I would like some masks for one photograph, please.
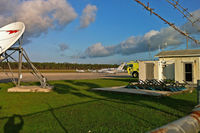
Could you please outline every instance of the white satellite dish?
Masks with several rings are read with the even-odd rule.
[[[22,65],[23,58],[24,56],[24,59],[32,70],[33,70],[32,74],[39,80],[42,88],[50,88],[45,77],[39,72],[30,60],[26,52],[21,45],[22,44],[23,34],[25,30],[25,26],[24,23],[20,22],[14,22],[16,23],[12,23],[1,28],[0,29],[0,58],[1,56],[0,62],[6,61],[9,67],[9,69],[12,75],[11,79],[13,83],[17,86],[20,86],[21,78],[22,80],[22,75],[21,71],[23,64]],[[9,63],[10,60],[12,60],[16,62],[18,62],[18,79],[16,83],[16,81]],[[18,60],[11,56],[17,51],[19,52],[18,56],[19,54]],[[12,47],[17,41],[19,42],[19,46]],[[5,52],[8,50],[13,51],[11,52]]]
[[[25,26],[24,23],[20,22],[14,22],[16,23],[12,23],[5,26],[1,28],[0,29],[0,54],[1,54],[7,50],[18,41],[23,34],[25,30]]]

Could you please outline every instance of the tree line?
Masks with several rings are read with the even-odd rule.
[[[68,63],[56,63],[52,62],[44,63],[37,62],[33,62],[33,65],[38,69],[42,69],[46,70],[51,69],[56,69],[69,70],[82,69],[80,70],[95,69],[111,68],[115,68],[119,66],[120,65],[114,64],[84,64]],[[5,69],[9,69],[9,64],[8,66],[7,62],[1,62],[0,65],[1,68]],[[18,63],[16,62],[10,62],[10,65],[12,69],[18,69]],[[28,63],[24,62],[22,64],[24,69],[29,68],[29,67]]]

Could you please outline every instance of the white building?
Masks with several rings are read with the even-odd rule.
[[[187,50],[165,51],[163,51],[161,52],[154,57],[159,57],[159,61],[143,61],[139,62],[139,77],[141,80],[150,79],[159,79],[157,80],[166,79],[170,79],[175,80],[181,82],[184,80],[188,82],[194,83],[196,84],[198,79],[200,79],[200,49],[189,49]]]

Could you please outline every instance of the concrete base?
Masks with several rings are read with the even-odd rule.
[[[138,94],[153,96],[168,96],[178,94],[185,93],[187,92],[192,93],[193,89],[194,88],[189,88],[185,90],[176,92],[164,91],[155,91],[151,90],[139,89],[128,89],[124,87],[126,86],[120,86],[122,87],[118,87],[102,88],[94,88],[91,90],[102,91],[117,92],[123,93]]]
[[[51,92],[52,91],[52,87],[42,88],[39,86],[18,86],[20,87],[16,87],[10,88],[6,91],[11,92]]]

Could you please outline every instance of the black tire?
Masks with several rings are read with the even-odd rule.
[[[133,79],[134,78],[138,78],[139,77],[139,73],[136,71],[135,70],[132,74]]]

